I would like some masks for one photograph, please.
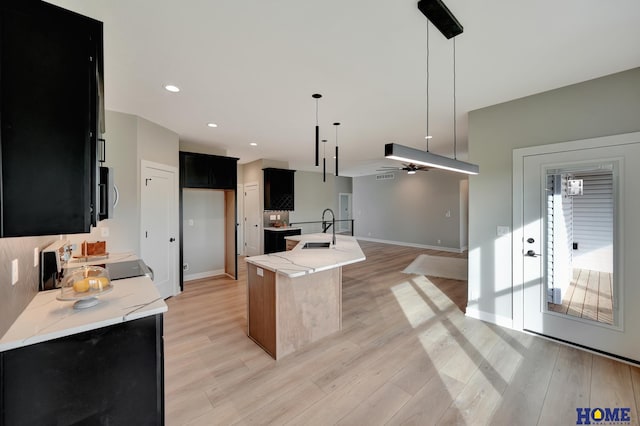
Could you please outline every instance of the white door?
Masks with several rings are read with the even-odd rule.
[[[640,143],[625,143],[526,155],[522,156],[522,230],[520,242],[514,237],[514,246],[521,247],[523,298],[523,329],[640,362],[640,310],[636,306],[640,300],[640,263],[637,258],[640,247],[640,229],[637,218],[640,213],[640,198],[637,194],[637,184],[640,180]],[[571,262],[572,250],[577,250],[581,242],[572,240],[572,232],[577,230],[562,224],[572,222],[565,208],[559,206],[554,219],[552,203],[570,205],[572,201],[567,199],[582,192],[571,189],[558,198],[558,192],[553,190],[555,177],[581,175],[607,172],[613,178],[611,232],[612,236],[611,247],[598,247],[599,253],[612,253],[613,273],[608,274],[608,281],[602,280],[588,283],[589,278],[579,279],[574,270],[572,296],[577,299],[579,309],[598,310],[598,305],[613,300],[613,304],[607,308],[611,315],[611,321],[605,323],[590,315],[576,315],[561,306],[548,301],[548,289],[564,285],[552,281],[566,275],[566,262]],[[575,179],[566,178],[559,184],[569,188],[579,184]],[[603,233],[598,225],[593,225],[586,233]],[[588,214],[597,217],[599,206],[592,206]],[[564,214],[568,220],[557,220],[559,214]],[[519,221],[513,217],[517,227]],[[593,265],[593,269],[603,269]]]
[[[178,294],[177,263],[178,232],[177,171],[174,167],[143,161],[142,166],[141,191],[141,257],[154,271],[154,282],[161,296],[165,298]]]
[[[236,246],[238,255],[245,255],[244,246],[244,185],[238,183],[237,188],[237,216],[236,214],[237,221],[236,225],[237,229],[236,238]]]
[[[339,193],[339,220],[348,220],[352,219],[352,193]],[[347,222],[340,222],[339,230],[342,232],[350,231],[351,223]]]
[[[245,254],[248,256],[252,256],[261,254],[260,246],[261,236],[262,209],[260,208],[259,185],[256,183],[251,183],[244,186],[244,198],[245,202],[244,206],[245,224]]]

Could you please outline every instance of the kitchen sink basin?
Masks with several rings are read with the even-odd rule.
[[[330,248],[331,242],[307,242],[303,245],[302,249],[313,249],[326,248]]]

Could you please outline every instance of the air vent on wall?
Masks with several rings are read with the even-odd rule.
[[[394,179],[395,177],[394,173],[386,173],[384,174],[376,175],[376,180],[385,180]]]

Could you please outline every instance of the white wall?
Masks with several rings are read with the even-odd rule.
[[[512,292],[512,249],[510,240],[498,239],[496,235],[496,226],[502,225],[512,226],[512,149],[638,131],[640,127],[640,67],[631,70],[474,111],[469,114],[469,159],[480,166],[480,175],[470,177],[469,190],[469,278],[468,282],[469,302],[467,313],[488,320],[508,325],[513,319]]]
[[[219,275],[224,273],[224,225],[225,221],[224,200],[224,191],[218,190],[184,188],[183,193],[183,264],[189,264],[188,269],[184,273],[185,281]]]
[[[353,178],[353,211],[355,222],[355,233],[357,237],[458,251],[461,249],[461,221],[464,217],[462,210],[464,205],[461,201],[461,182],[467,178],[463,175],[436,170],[409,175],[405,172],[395,172],[395,178],[387,180],[376,180],[375,175]]]

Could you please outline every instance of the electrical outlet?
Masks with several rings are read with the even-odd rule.
[[[108,237],[109,235],[109,228],[107,227],[101,227],[101,237]]]
[[[183,270],[185,271],[189,270],[189,265],[190,264],[186,263],[184,264],[183,265]]]
[[[451,211],[449,210],[448,209],[445,215],[445,217],[450,218],[451,216]]]
[[[276,215],[271,215],[269,216],[270,220],[276,220]]]
[[[194,221],[193,219],[189,219],[188,222],[188,226],[194,226]]]
[[[437,244],[441,244],[441,240],[439,238],[437,241]]]
[[[39,259],[40,255],[39,248],[37,247],[34,248],[33,257],[33,266],[36,267],[39,265]]]
[[[18,282],[19,278],[19,262],[17,258],[12,260],[12,266],[11,264],[12,270],[11,268],[12,274],[11,282],[13,286],[14,285]]]

